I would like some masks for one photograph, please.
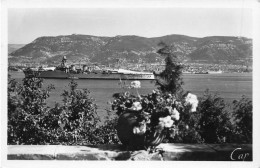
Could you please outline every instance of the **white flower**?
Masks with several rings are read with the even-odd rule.
[[[141,88],[141,82],[139,81],[132,81],[130,85],[131,88]]]
[[[196,95],[189,93],[188,94],[185,99],[185,104],[190,105],[191,105],[191,109],[190,110],[191,112],[195,112],[199,102]]]
[[[174,121],[170,119],[171,120],[167,120],[165,124],[166,129],[167,128],[172,127],[172,126],[174,122]]]
[[[139,127],[134,127],[133,129],[133,133],[136,134],[141,135],[145,133],[146,131],[146,124],[144,124]]]
[[[176,109],[175,107],[174,109],[171,116],[173,119],[179,120],[180,118],[180,114]]]
[[[139,134],[140,132],[140,131],[139,127],[134,127],[133,130],[134,135],[135,134]]]
[[[159,118],[159,122],[160,120],[159,125],[164,125],[164,127],[169,128],[170,126],[171,128],[174,122],[171,118],[171,116],[166,116],[168,117],[163,117]]]
[[[141,110],[142,108],[142,106],[140,102],[134,102],[132,105],[131,109],[137,111]]]

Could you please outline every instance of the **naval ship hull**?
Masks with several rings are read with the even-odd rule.
[[[136,74],[132,74],[114,73],[84,73],[67,73],[63,71],[57,70],[53,71],[24,71],[25,77],[29,77],[30,75],[34,75],[40,78],[55,79],[99,79],[116,80],[120,80],[118,79],[125,80],[154,80],[154,74],[150,73]]]

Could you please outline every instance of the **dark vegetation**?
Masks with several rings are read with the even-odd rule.
[[[107,120],[101,125],[96,111],[97,107],[90,95],[88,89],[77,89],[77,83],[72,80],[69,85],[71,89],[62,93],[63,100],[63,104],[56,104],[55,107],[48,107],[45,102],[54,86],[51,85],[46,88],[42,88],[42,79],[32,77],[24,79],[22,85],[9,77],[8,84],[8,144],[55,144],[78,145],[113,144],[119,143],[115,128],[117,118],[113,118],[112,111],[108,111]],[[180,122],[178,124],[178,133],[173,136],[167,136],[164,142],[193,143],[252,143],[252,101],[244,97],[230,104],[226,103],[223,98],[216,94],[212,94],[207,90],[203,97],[199,97],[199,104],[196,112],[192,113],[182,113]],[[178,62],[177,57],[171,52],[171,47],[161,43],[161,47],[157,52],[165,57],[166,64],[166,68],[160,75],[161,78],[155,83],[160,91],[167,93],[171,93],[181,97],[185,96],[186,92],[182,90],[181,66]]]

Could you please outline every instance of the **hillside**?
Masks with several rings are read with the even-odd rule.
[[[86,62],[95,62],[105,64],[114,63],[119,59],[123,60],[124,62],[135,63],[139,61],[151,63],[159,62],[165,59],[156,53],[158,49],[158,43],[162,41],[172,46],[175,54],[183,60],[193,62],[222,63],[240,63],[244,61],[252,62],[252,39],[241,37],[214,36],[201,38],[198,38],[181,35],[171,35],[160,37],[148,38],[137,36],[126,36],[104,37],[85,35],[78,35],[74,34],[72,35],[49,37],[40,37],[19,49],[14,51],[9,54],[9,62],[23,62],[54,63],[59,62],[63,56],[67,56],[68,60],[72,62],[77,62],[81,61]]]

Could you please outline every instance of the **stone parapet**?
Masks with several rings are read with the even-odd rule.
[[[8,145],[7,158],[9,160],[161,160],[170,161],[174,160],[183,161],[252,161],[252,144],[174,144],[166,143],[160,145],[156,148],[155,152],[151,153],[147,151],[143,150],[135,151],[129,151],[125,149],[120,145],[110,145],[88,146],[74,146],[52,145]]]

